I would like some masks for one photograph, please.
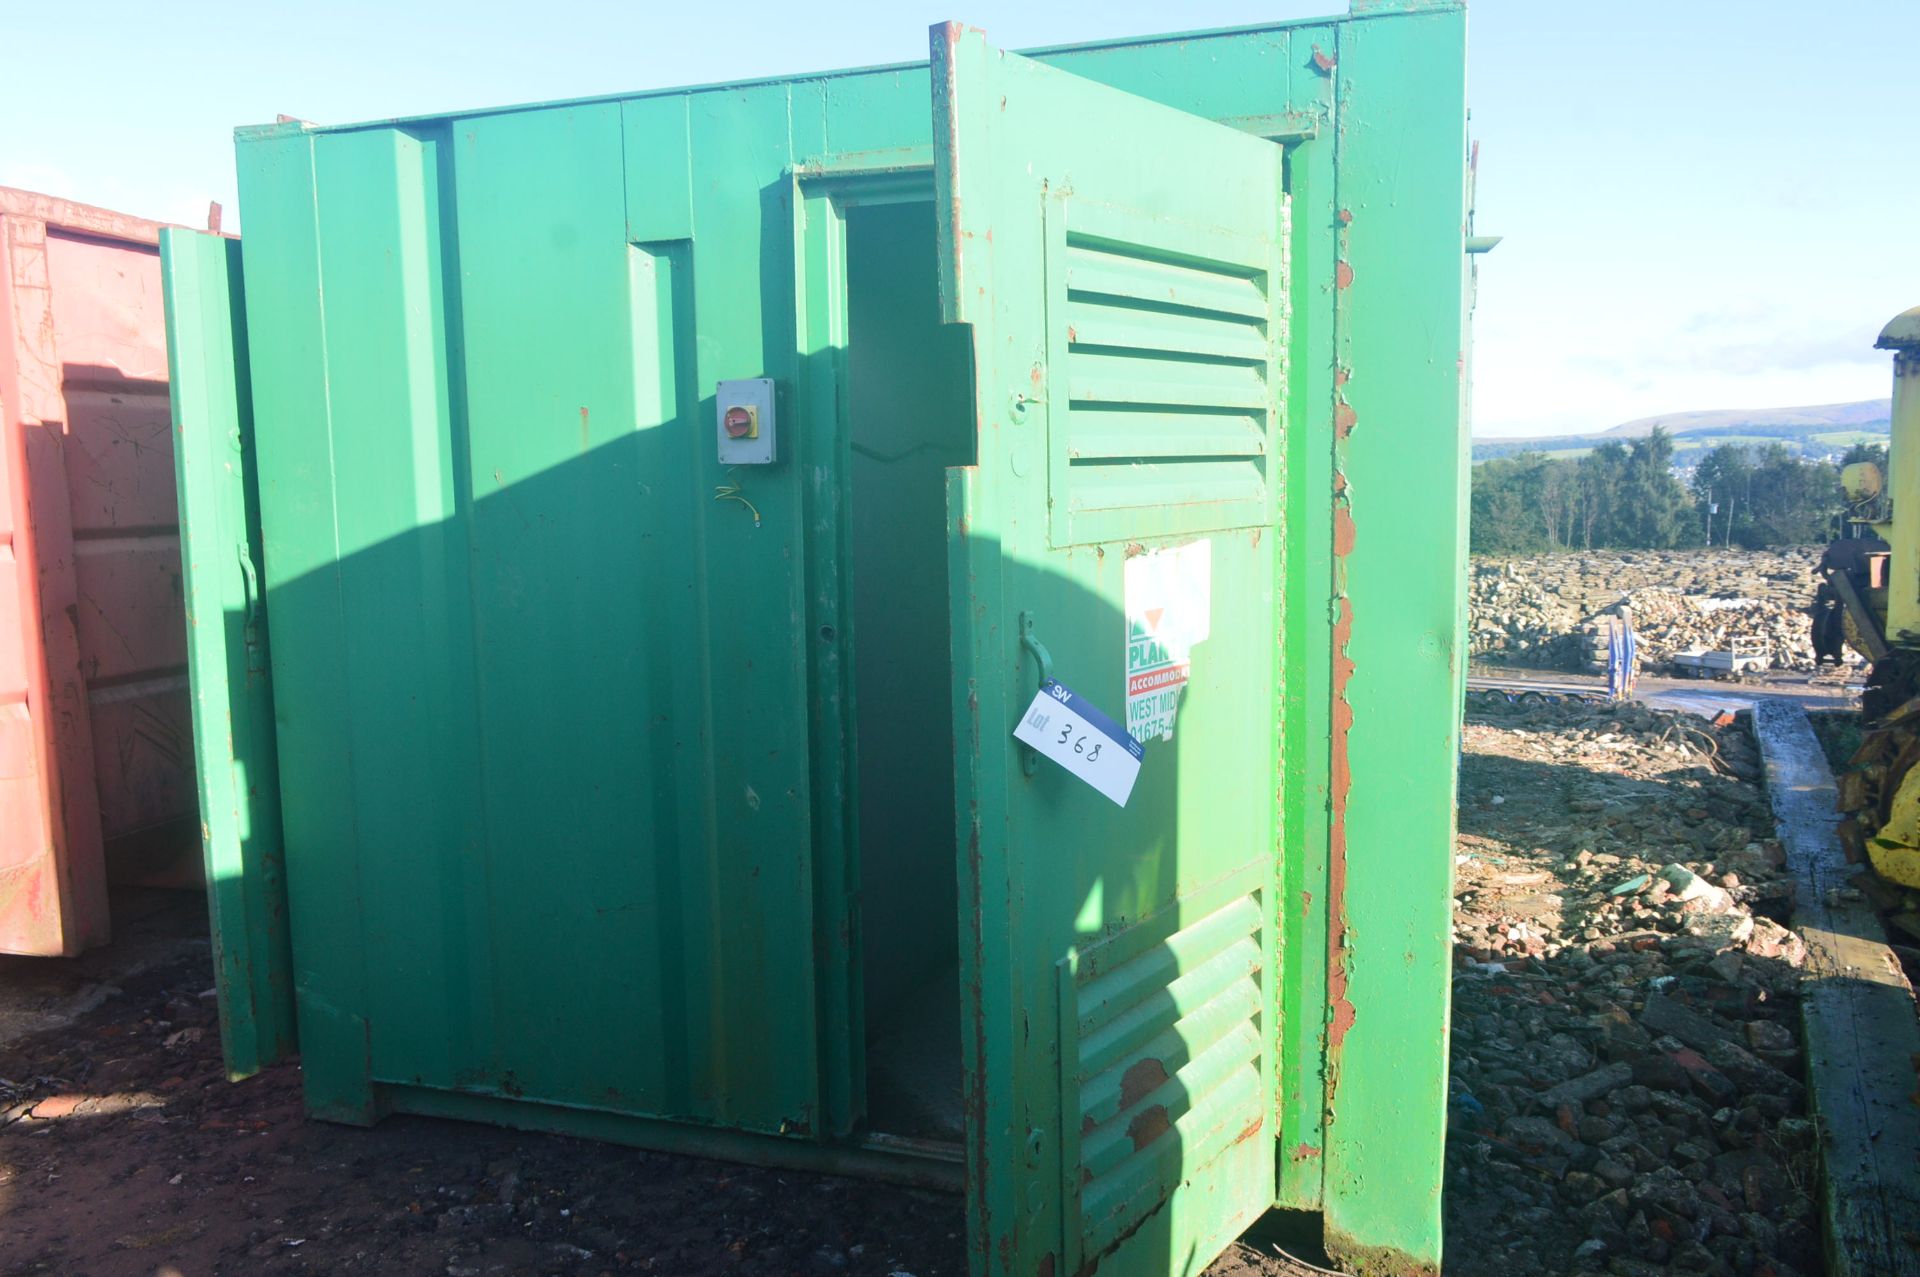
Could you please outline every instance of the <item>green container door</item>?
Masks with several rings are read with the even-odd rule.
[[[294,1048],[294,1007],[266,623],[261,589],[259,519],[239,242],[217,236],[169,228],[160,235],[169,348],[175,467],[182,528],[182,560],[194,733],[194,757],[224,1054],[231,1077],[246,1077]]]
[[[1276,888],[1278,880],[1279,477],[1286,321],[1281,147],[989,46],[979,33],[948,25],[934,30],[935,161],[944,315],[972,327],[979,464],[951,472],[956,720],[964,726],[958,779],[972,1250],[977,1273],[1196,1273],[1275,1201]],[[1043,650],[1055,678],[1148,740],[1136,786],[1123,809],[1052,761],[1032,762],[1010,735],[1039,686]]]

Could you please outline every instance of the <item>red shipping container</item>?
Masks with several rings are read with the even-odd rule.
[[[0,188],[0,593],[0,953],[71,955],[108,939],[108,864],[119,878],[179,883],[199,875],[178,526],[157,223],[30,192]]]

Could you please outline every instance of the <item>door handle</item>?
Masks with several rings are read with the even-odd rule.
[[[255,622],[258,603],[258,584],[256,571],[252,562],[248,546],[241,542],[236,546],[238,563],[241,571],[243,591],[243,618],[246,625],[250,626]]]
[[[1053,676],[1052,658],[1046,646],[1036,637],[1033,612],[1023,611],[1018,614],[1018,622],[1021,646],[1034,657],[1039,671],[1038,688],[1043,690]],[[1022,770],[1024,775],[1031,776],[1037,773],[1040,757],[1035,749],[1022,744]]]

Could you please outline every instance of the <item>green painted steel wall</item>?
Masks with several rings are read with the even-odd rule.
[[[314,1112],[364,1122],[388,1108],[513,1101],[521,1120],[660,1143],[660,1119],[819,1142],[859,1121],[857,931],[851,894],[849,604],[841,577],[847,476],[831,441],[801,424],[833,401],[847,316],[827,277],[838,241],[810,217],[830,174],[931,161],[932,88],[925,65],[334,129],[285,124],[240,132],[246,312],[300,1042]],[[1281,590],[1289,619],[1277,658],[1280,856],[1276,1200],[1325,1213],[1335,1254],[1382,1272],[1437,1268],[1464,514],[1462,226],[1465,194],[1463,10],[1444,4],[1307,23],[1047,51],[1035,56],[1076,75],[1281,141],[1292,208]],[[714,381],[756,375],[781,382],[783,464],[728,474],[710,445]],[[212,349],[176,322],[177,348]]]
[[[274,725],[261,569],[258,497],[239,247],[237,241],[167,228],[160,235],[165,285],[177,493],[181,510],[183,583],[194,710],[194,753],[224,1052],[231,1077],[246,1077],[295,1049],[294,1014]]]
[[[1459,112],[1420,110],[1417,103],[1464,101],[1464,23],[1457,13],[1414,14],[1342,26],[1337,44],[1335,166],[1333,586],[1336,600],[1329,860],[1331,1015],[1327,1053],[1328,1138],[1323,1200],[1330,1251],[1388,1269],[1410,1254],[1438,1267],[1446,1080],[1453,832],[1452,794],[1464,681],[1465,477],[1460,404],[1467,337],[1464,324],[1465,129]]]

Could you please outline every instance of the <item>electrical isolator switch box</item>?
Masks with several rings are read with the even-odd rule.
[[[716,392],[718,459],[722,465],[767,464],[775,461],[777,453],[777,432],[775,426],[774,383],[771,378],[719,381]]]

